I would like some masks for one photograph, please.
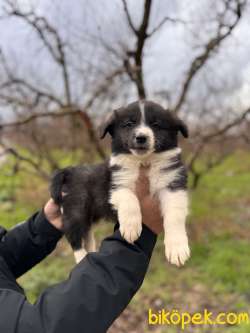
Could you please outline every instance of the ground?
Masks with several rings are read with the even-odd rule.
[[[198,189],[191,193],[190,215],[188,222],[188,229],[192,251],[191,260],[182,268],[177,268],[167,263],[164,257],[163,240],[160,235],[151,261],[149,270],[142,287],[123,314],[114,324],[108,333],[145,333],[149,332],[176,333],[181,331],[180,327],[170,326],[148,326],[148,312],[150,308],[155,312],[162,309],[193,313],[207,309],[215,314],[222,312],[248,312],[250,317],[250,262],[249,258],[250,248],[250,155],[245,152],[238,151],[202,179]],[[0,224],[9,227],[25,219],[45,201],[47,196],[47,185],[34,176],[34,181],[30,182],[30,177],[24,171],[13,176],[10,170],[11,160],[0,171],[1,190],[0,195]],[[29,300],[33,302],[42,290],[48,286],[66,278],[74,264],[72,254],[65,240],[62,240],[53,254],[46,260],[24,276],[18,281],[25,287]],[[219,326],[221,327],[207,326],[186,327],[185,332],[199,332],[246,333],[250,331],[250,325]],[[99,241],[112,231],[112,226],[102,223],[95,232]]]

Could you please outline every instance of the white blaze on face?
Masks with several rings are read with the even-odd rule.
[[[151,153],[154,149],[155,140],[153,131],[152,130],[149,126],[146,125],[145,114],[145,106],[143,102],[141,101],[139,104],[141,114],[141,118],[140,125],[136,128],[135,132],[136,136],[141,136],[139,135],[146,136],[147,138],[148,146],[149,148],[148,153]]]
[[[139,104],[139,106],[141,114],[141,124],[145,124],[145,105],[143,101],[140,101]]]

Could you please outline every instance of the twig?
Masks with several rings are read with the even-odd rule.
[[[125,14],[126,15],[128,24],[131,29],[134,33],[136,35],[138,34],[138,30],[135,27],[132,21],[132,19],[128,10],[128,8],[126,0],[122,0],[123,5]]]
[[[246,1],[234,0],[236,6],[236,10],[232,10],[231,6],[228,6],[226,1],[226,7],[225,11],[221,16],[217,31],[215,36],[211,38],[205,46],[203,52],[193,60],[187,73],[186,79],[184,81],[182,89],[180,95],[174,108],[172,109],[176,112],[178,112],[186,99],[190,87],[193,80],[196,75],[205,64],[208,60],[213,52],[219,47],[223,40],[225,40],[232,32],[238,24],[241,18],[242,14],[242,10],[245,5]],[[232,12],[233,11],[236,17],[233,23],[227,25],[223,21],[226,15],[229,10]]]

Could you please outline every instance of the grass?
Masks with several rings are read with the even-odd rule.
[[[201,278],[209,287],[217,292],[225,292],[250,293],[249,283],[250,279],[250,264],[249,260],[250,244],[247,240],[236,240],[229,238],[217,238],[212,240],[206,244],[194,244],[193,249],[194,256],[190,262],[190,264],[193,268],[197,267]]]
[[[140,317],[146,324],[146,312],[149,307],[158,308],[176,308],[185,309],[191,312],[201,311],[206,307],[216,311],[250,311],[249,301],[250,295],[250,262],[249,258],[250,248],[250,154],[240,151],[225,161],[202,179],[199,188],[191,194],[190,216],[188,228],[190,236],[192,251],[192,258],[184,268],[178,269],[166,263],[164,256],[163,237],[159,237],[151,262],[148,274],[141,289],[130,305],[129,309],[131,316]],[[46,186],[39,178],[32,178],[32,184],[25,173],[19,173],[13,176],[8,174],[12,162],[10,160],[1,171],[0,176],[1,189],[0,194],[0,224],[9,227],[31,215],[47,197]],[[19,280],[26,290],[29,298],[33,303],[43,289],[50,285],[66,279],[73,265],[73,258],[67,245],[62,242],[56,252]],[[250,331],[249,326],[236,326],[234,327],[220,327],[218,332],[239,333],[246,333]],[[99,241],[113,230],[111,225],[101,225],[96,232]],[[175,328],[167,329],[163,328],[158,332],[178,332]],[[70,164],[71,160],[65,160],[64,165]],[[200,327],[199,332],[208,332],[204,329]],[[148,332],[146,325],[142,332]]]

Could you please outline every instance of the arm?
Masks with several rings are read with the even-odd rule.
[[[105,332],[112,323],[128,304],[133,296],[142,284],[156,240],[156,235],[144,226],[140,239],[133,245],[126,242],[121,236],[119,230],[115,231],[114,235],[104,240],[98,253],[92,253],[87,255],[83,261],[74,268],[68,280],[45,291],[41,296],[36,304],[32,306],[25,301],[22,306],[18,320],[19,324],[19,328],[18,333],[40,332],[40,330],[46,332],[69,332],[80,333],[84,332],[101,333]]]
[[[5,234],[0,242],[0,255],[8,266],[14,277],[17,278],[23,274],[46,257],[46,256],[52,252],[62,235],[63,234],[51,224],[46,217],[44,211],[42,211],[32,216],[29,220],[15,227]]]
[[[122,238],[118,230],[110,237],[103,241],[100,252],[87,255],[75,268],[67,281],[46,290],[40,297],[35,305],[29,304],[20,292],[0,289],[0,308],[4,309],[0,318],[0,332],[31,333],[35,332],[62,333],[72,331],[76,333],[81,332],[102,333],[106,331],[111,324],[127,305],[143,281],[156,240],[156,234],[162,231],[162,224],[157,202],[141,191],[137,193],[141,204],[143,220],[148,227],[144,226],[140,237],[135,244],[129,244]]]

